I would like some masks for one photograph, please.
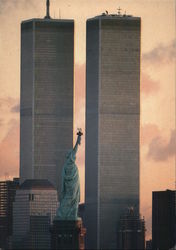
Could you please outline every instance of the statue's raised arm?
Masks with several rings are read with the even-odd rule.
[[[81,143],[81,137],[83,134],[81,130],[82,129],[78,129],[77,136],[77,140],[75,145],[73,149],[68,152],[65,163],[63,167],[62,174],[62,185],[61,190],[60,205],[57,211],[56,219],[63,220],[75,220],[79,219],[78,216],[78,207],[80,199],[80,187],[79,174],[78,169],[75,163],[77,150],[78,150],[78,145],[82,144]]]
[[[81,143],[81,137],[83,134],[81,129],[82,128],[78,129],[77,136],[77,140],[75,145],[73,149],[73,153],[76,155],[78,149],[78,145],[82,144]]]

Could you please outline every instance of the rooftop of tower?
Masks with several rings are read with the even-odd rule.
[[[88,20],[101,19],[124,19],[128,20],[133,19],[131,20],[140,19],[140,17],[136,17],[129,14],[126,14],[126,12],[123,14],[121,14],[120,10],[122,9],[118,8],[118,13],[113,14],[109,14],[107,10],[103,13],[102,14],[88,19]]]
[[[20,186],[20,189],[27,190],[32,190],[30,189],[35,190],[33,189],[42,190],[55,190],[55,187],[46,179],[29,179],[25,180]]]
[[[57,22],[64,23],[72,23],[75,21],[72,19],[54,19],[40,18],[33,18],[31,19],[25,20],[20,23],[24,24],[22,23],[33,22],[44,22],[49,23],[47,22],[52,23],[56,22],[59,23]]]
[[[50,13],[50,0],[46,0],[46,16],[45,14],[44,18],[33,18],[26,20],[25,20],[21,22],[22,24],[30,22],[47,22],[51,23],[56,22],[64,23],[65,21],[65,23],[74,22],[74,20],[72,19],[62,19],[58,18],[60,19],[51,18]]]

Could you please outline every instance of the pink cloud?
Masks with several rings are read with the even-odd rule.
[[[84,166],[85,158],[85,64],[79,65],[76,64],[75,67],[75,115],[74,124],[76,133],[77,128],[82,128],[83,132],[82,141],[81,146],[78,153],[77,162],[78,166]]]
[[[174,156],[176,152],[176,130],[172,130],[170,134],[170,138],[166,139],[162,134],[162,132],[158,127],[156,124],[152,124],[148,123],[150,124],[146,124],[141,127],[141,146],[143,146],[148,145],[148,149],[147,158],[156,161],[165,161],[169,158]]]
[[[174,40],[168,45],[159,44],[158,47],[156,47],[147,53],[143,54],[142,59],[144,63],[149,64],[160,64],[173,63],[176,58],[176,41]]]
[[[16,106],[18,102],[19,103],[17,99],[11,98],[13,97],[7,96],[9,97],[1,98],[0,99],[0,109],[3,109],[4,107],[8,108],[12,108],[15,104]]]
[[[146,96],[157,93],[159,90],[160,89],[159,82],[154,80],[147,74],[143,72],[142,71],[141,78],[141,90],[142,94],[144,94]]]
[[[85,64],[80,65],[76,64],[75,67],[75,103],[76,107],[78,107],[84,102],[85,104]]]
[[[6,175],[11,175],[18,176],[19,168],[19,122],[18,122],[14,120],[12,125],[8,133],[4,139],[0,144],[0,169],[1,167],[0,176],[1,178],[5,176]]]
[[[158,137],[153,138],[149,145],[148,154],[147,153],[147,158],[149,158],[155,161],[167,161],[169,157],[174,157],[176,153],[176,130],[172,130],[170,136],[169,140],[167,140],[160,135],[156,136]]]
[[[20,111],[20,104],[18,104],[14,105],[11,109],[11,112],[14,113],[19,113]]]
[[[160,135],[160,131],[157,125],[155,124],[147,123],[149,124],[144,124],[141,128],[141,145],[146,145],[150,143],[152,139],[159,135]]]

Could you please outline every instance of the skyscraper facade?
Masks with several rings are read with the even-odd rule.
[[[140,126],[140,18],[124,15],[104,15],[87,20],[86,77],[86,159],[85,174],[86,178],[85,189],[85,212],[87,235],[87,248],[92,249],[117,249],[117,225],[121,215],[127,207],[133,206],[137,212],[139,208],[139,144],[140,138],[139,134]]]
[[[14,204],[13,215],[14,219],[13,228],[13,249],[50,249],[51,245],[50,227],[56,214],[58,203],[57,191],[51,183],[47,180],[42,180],[36,179],[34,180],[27,180],[23,182],[18,190],[17,190]]]
[[[20,179],[21,183],[27,179],[49,179],[59,191],[60,186],[61,170],[63,165],[66,152],[72,147],[73,141],[73,80],[74,62],[74,20],[63,20],[51,19],[48,14],[45,19],[33,19],[22,22],[21,27],[21,106],[20,149]]]
[[[11,241],[12,232],[13,218],[13,203],[15,199],[16,190],[19,188],[19,180],[18,178],[14,178],[13,181],[9,180],[5,181],[0,181],[0,249],[7,249],[10,247]]]
[[[155,250],[155,249],[162,250],[174,248],[176,244],[176,191],[174,190],[168,190],[164,191],[157,191],[153,192],[152,211],[152,249]]]

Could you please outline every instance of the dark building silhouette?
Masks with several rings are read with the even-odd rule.
[[[15,199],[16,190],[18,189],[19,185],[19,180],[18,178],[14,178],[13,181],[7,180],[9,181],[1,181],[0,184],[0,248],[8,248],[10,243],[10,239],[12,235],[13,219],[13,203]]]
[[[152,250],[152,240],[148,240],[147,242],[146,240],[146,250]]]
[[[78,212],[78,216],[81,218],[82,218],[84,224],[85,220],[85,203],[80,203],[82,204],[79,204]]]
[[[152,203],[152,249],[155,250],[167,250],[173,248],[176,242],[176,232],[175,228],[176,224],[176,191],[174,190],[168,190],[164,191],[155,191],[153,192]]]
[[[56,250],[58,249],[63,250],[84,250],[85,248],[84,240],[86,232],[86,230],[83,226],[81,218],[80,220],[74,221],[69,221],[54,220],[53,225],[51,228],[51,249]]]
[[[142,220],[137,212],[136,214],[133,208],[130,208],[127,214],[121,216],[118,227],[118,235],[117,239],[118,243],[118,248],[116,249],[123,250],[141,250],[145,249],[145,223],[143,218]]]
[[[139,206],[139,178],[140,156],[140,77],[140,53],[141,23],[140,17],[135,17],[128,15],[123,15],[119,14],[109,15],[104,14],[87,20],[86,47],[86,136],[85,159],[85,226],[87,231],[86,236],[86,247],[90,249],[117,249],[117,224],[123,211],[125,211],[126,207],[133,206],[138,210]]]

